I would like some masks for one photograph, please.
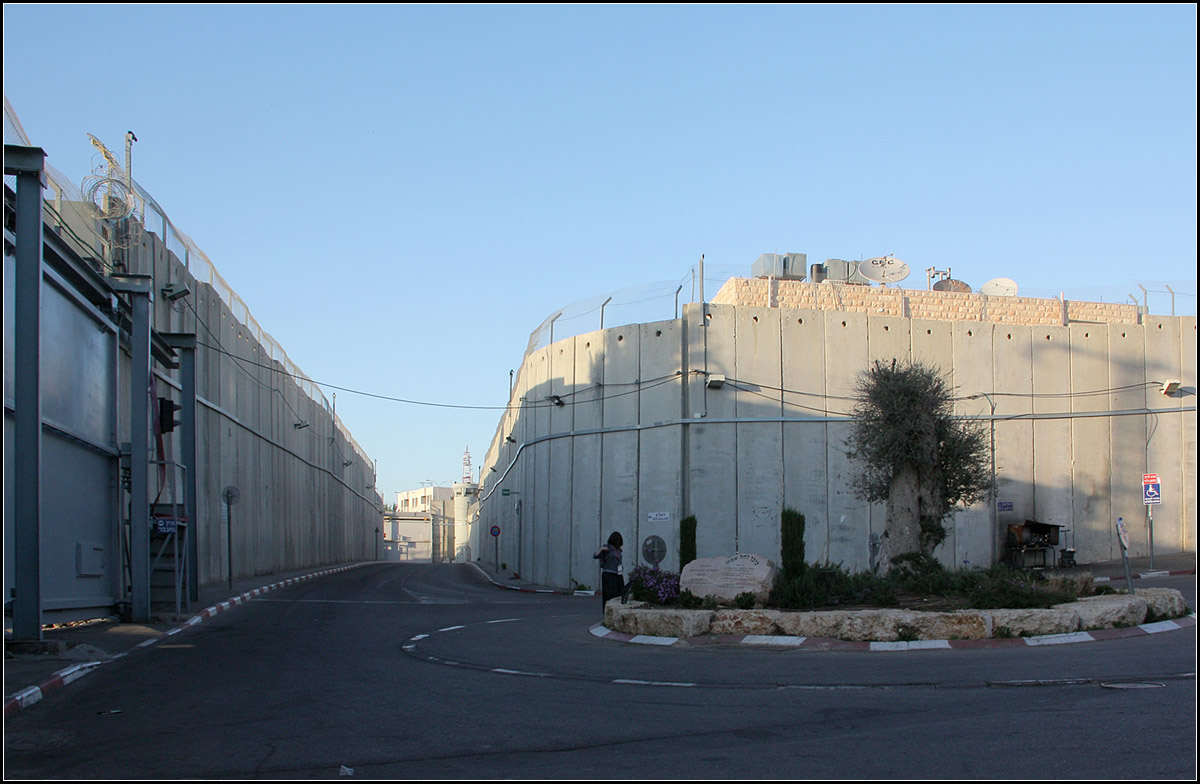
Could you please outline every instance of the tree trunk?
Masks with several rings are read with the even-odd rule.
[[[918,552],[921,548],[921,528],[920,523],[922,491],[919,472],[914,466],[905,466],[895,471],[890,485],[886,511],[885,529],[881,540],[880,559],[877,566],[880,576],[886,575],[892,567],[892,558],[908,553]]]

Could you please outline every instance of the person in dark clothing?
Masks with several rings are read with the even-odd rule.
[[[624,580],[622,571],[622,557],[621,548],[623,544],[623,538],[619,532],[614,531],[603,546],[592,557],[600,561],[601,570],[602,608],[610,600],[621,596],[624,590]]]

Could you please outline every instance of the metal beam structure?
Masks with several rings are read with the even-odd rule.
[[[124,275],[114,278],[114,290],[130,295],[132,309],[131,342],[130,411],[130,557],[131,621],[145,624],[150,618],[150,528],[149,467],[150,411],[149,396],[151,372],[151,322],[153,294],[153,281],[150,275]]]
[[[42,233],[42,193],[46,186],[44,149],[35,147],[4,145],[4,172],[17,177],[15,251],[16,268],[14,316],[18,327],[14,342],[14,438],[15,443],[14,490],[14,574],[13,636],[15,640],[42,641],[42,606],[40,552],[41,515],[40,499],[42,450],[40,368],[41,300],[43,272]]]
[[[162,336],[166,344],[178,352],[181,384],[180,434],[181,438],[181,462],[184,468],[185,498],[185,512],[188,524],[187,555],[190,565],[188,571],[188,596],[193,601],[199,601],[198,570],[196,566],[199,562],[198,544],[197,477],[196,396],[196,335],[192,333],[167,333]]]

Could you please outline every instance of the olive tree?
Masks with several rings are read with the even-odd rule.
[[[915,362],[899,362],[893,359],[889,365],[878,361],[860,376],[854,395],[852,432],[847,442],[849,456],[861,464],[852,488],[858,497],[871,502],[886,502],[886,520],[881,542],[879,569],[884,574],[892,568],[895,558],[908,554],[930,554],[947,536],[943,523],[958,503],[970,504],[986,496],[992,487],[988,441],[980,424],[954,418],[952,389],[937,368]]]

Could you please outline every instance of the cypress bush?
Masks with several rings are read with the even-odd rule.
[[[805,519],[804,515],[795,510],[784,507],[781,516],[781,574],[786,579],[799,575],[806,567],[804,538],[805,530]]]
[[[680,520],[680,538],[679,567],[681,573],[684,566],[697,558],[696,543],[696,532],[697,522],[694,515],[690,515]]]

